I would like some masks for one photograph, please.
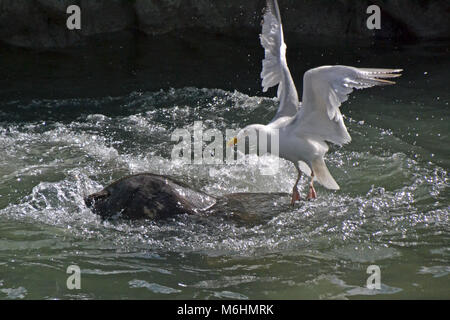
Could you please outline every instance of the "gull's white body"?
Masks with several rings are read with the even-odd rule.
[[[401,69],[380,69],[358,68],[346,66],[323,66],[309,70],[304,74],[302,102],[299,102],[298,94],[286,61],[286,48],[278,5],[276,0],[267,0],[267,5],[260,37],[261,43],[265,50],[265,57],[261,74],[263,91],[273,86],[278,85],[277,95],[280,103],[279,109],[270,123],[266,125],[253,125],[246,127],[269,133],[274,129],[279,129],[279,156],[292,162],[299,171],[311,175],[326,188],[337,190],[339,186],[329,172],[323,158],[328,149],[327,142],[343,145],[351,141],[342,117],[339,107],[347,99],[353,88],[360,89],[380,85],[395,83],[381,78],[399,77]],[[246,132],[245,127],[242,132]]]

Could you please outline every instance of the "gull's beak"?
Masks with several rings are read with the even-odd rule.
[[[237,145],[237,137],[235,137],[231,139],[227,142],[227,146],[229,147],[233,147],[236,143]]]

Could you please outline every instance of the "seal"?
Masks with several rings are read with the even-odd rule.
[[[214,197],[193,188],[171,177],[149,173],[142,173],[124,177],[112,183],[99,192],[87,196],[84,200],[86,205],[95,213],[105,219],[118,218],[133,220],[141,219],[160,220],[176,216],[181,214],[198,215],[209,217],[213,216],[243,223],[259,223],[272,218],[278,212],[285,201],[278,201],[288,194],[280,193],[233,193],[218,197]],[[277,201],[281,205],[274,206]]]
[[[198,214],[208,209],[216,203],[216,199],[206,194],[190,188],[185,184],[175,180],[167,176],[158,175],[150,173],[143,173],[134,175],[127,176],[114,182],[99,192],[87,196],[84,200],[86,205],[95,213],[106,219],[116,216],[127,219],[151,219],[155,220],[167,218],[181,214]]]

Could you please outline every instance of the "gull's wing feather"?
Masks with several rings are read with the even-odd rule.
[[[340,145],[350,142],[351,138],[346,129],[339,107],[348,99],[348,95],[355,89],[360,89],[367,88],[379,85],[385,85],[394,84],[395,82],[384,79],[399,77],[402,69],[384,69],[358,68],[346,66],[323,66],[306,71],[304,77],[303,88],[302,107],[297,114],[295,120],[294,124],[296,132],[302,135],[307,135],[314,137]]]
[[[299,104],[297,91],[291,75],[287,65],[286,56],[286,47],[284,40],[282,25],[277,0],[267,0],[267,5],[263,19],[262,32],[260,36],[261,44],[265,50],[265,57],[262,63],[263,67],[261,73],[263,92],[265,92],[271,87],[278,85],[278,90],[277,95],[280,101],[280,105],[276,115],[273,121],[283,116],[294,116],[297,112]]]

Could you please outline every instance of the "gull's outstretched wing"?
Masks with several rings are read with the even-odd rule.
[[[309,136],[331,142],[340,145],[350,142],[351,138],[346,129],[339,107],[348,99],[348,95],[355,89],[360,89],[367,88],[379,85],[387,85],[396,83],[385,79],[399,77],[402,69],[384,69],[358,68],[346,66],[323,66],[309,70],[304,74],[302,107],[297,114],[293,124],[295,132],[304,136]]]
[[[278,85],[278,90],[277,95],[280,101],[280,106],[273,121],[283,116],[294,116],[297,112],[299,104],[297,91],[288,68],[286,58],[286,44],[285,46],[281,19],[278,4],[276,0],[267,0],[267,5],[263,19],[262,32],[260,36],[261,44],[265,50],[265,58],[262,62],[263,68],[261,73],[263,92],[266,92],[268,88]]]

